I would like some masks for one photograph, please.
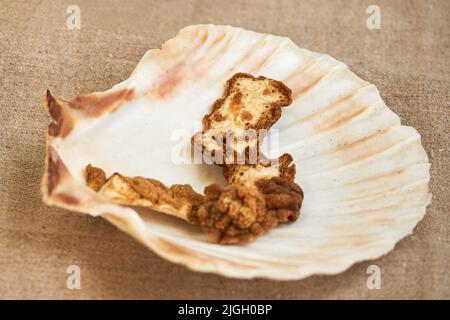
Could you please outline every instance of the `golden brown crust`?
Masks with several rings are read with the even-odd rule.
[[[293,222],[299,217],[300,209],[303,199],[303,191],[297,184],[281,177],[262,178],[255,182],[256,187],[248,187],[237,183],[229,185],[225,188],[215,183],[205,188],[205,199],[197,211],[192,213],[195,218],[196,223],[200,225],[204,231],[212,235],[217,242],[223,244],[232,244],[250,242],[261,236],[271,229],[276,227],[280,223]]]
[[[295,165],[291,164],[293,160],[289,154],[285,154],[280,157],[276,168],[272,170],[268,165],[259,164],[255,165],[236,165],[231,168],[226,166],[224,170],[227,179],[230,184],[225,188],[215,185],[208,186],[205,190],[205,201],[200,205],[196,219],[206,232],[212,234],[219,243],[228,244],[253,241],[280,223],[292,222],[298,219],[303,199],[303,190],[294,182],[295,174]]]
[[[263,176],[264,171],[268,172],[267,177],[275,176],[280,177],[289,181],[293,182],[295,178],[296,170],[295,164],[293,164],[293,157],[289,154],[285,153],[275,161],[265,158],[263,154],[256,164],[246,164],[242,165],[238,164],[231,164],[223,167],[223,172],[226,179],[229,184],[236,183],[254,183],[255,180]],[[274,170],[266,170],[272,168]]]
[[[278,160],[275,164],[270,162],[253,165],[240,165],[226,166],[224,169],[224,174],[227,180],[231,184],[239,184],[256,187],[264,197],[266,208],[269,215],[277,216],[277,222],[291,222],[296,220],[300,214],[300,210],[303,199],[303,192],[299,185],[294,182],[296,171],[291,154],[284,154],[277,159]]]
[[[303,198],[303,193],[300,187],[294,183],[295,175],[295,167],[292,156],[288,154],[284,154],[275,161],[271,161],[259,153],[259,146],[262,142],[264,135],[257,131],[253,137],[246,137],[243,149],[235,148],[230,159],[227,139],[232,139],[239,134],[239,130],[258,129],[268,129],[281,117],[281,107],[291,104],[291,91],[283,83],[263,77],[255,78],[251,75],[239,73],[227,81],[224,96],[215,102],[211,112],[203,118],[203,131],[195,135],[191,141],[198,149],[200,140],[201,149],[216,160],[223,160],[219,165],[223,166],[224,175],[229,184],[226,188],[214,184],[205,188],[205,199],[197,211],[192,213],[196,216],[195,220],[207,232],[213,235],[217,242],[227,244],[246,242],[252,241],[276,226],[281,222],[292,222],[298,218]],[[224,146],[210,150],[211,146],[208,142],[208,134],[216,127],[221,129],[220,135]],[[253,86],[244,83],[239,87],[239,80],[244,78],[257,82],[262,81],[266,87]],[[281,93],[281,99],[274,98],[267,106],[267,100],[260,96],[271,97]],[[257,147],[253,152],[256,157],[250,158],[250,147]],[[246,95],[257,95],[254,99],[248,99],[244,102]],[[238,157],[242,157],[240,162],[236,161]],[[216,152],[220,153],[217,159]],[[217,137],[217,132],[213,132]]]
[[[256,181],[256,185],[264,198],[268,216],[269,215],[276,217],[278,222],[294,222],[299,216],[301,207],[303,200],[303,192],[299,185],[294,182],[284,178],[278,177],[273,177],[269,179],[261,179]]]
[[[93,189],[95,191],[99,191],[101,187],[105,184],[106,180],[106,176],[105,172],[101,169],[96,167],[94,167],[90,164],[88,164],[85,168],[84,172],[86,181],[89,188]]]
[[[185,185],[177,184],[168,187],[158,180],[138,176],[136,177],[127,177],[117,173],[112,174],[108,179],[102,169],[88,165],[85,169],[85,176],[87,185],[92,189],[96,191],[103,196],[117,203],[129,205],[145,206],[154,209],[158,209],[165,208],[164,212],[176,215],[190,222],[189,217],[192,210],[196,211],[199,205],[203,200],[203,196],[195,192],[190,185],[184,184]],[[179,215],[173,213],[179,210]]]
[[[242,153],[247,160],[250,147],[258,148],[260,142],[267,131],[281,116],[281,108],[292,104],[291,90],[281,82],[261,76],[257,77],[244,73],[237,73],[227,81],[224,96],[214,102],[211,112],[203,118],[203,131],[194,135],[191,142],[195,147],[207,153],[210,158],[218,159],[215,164],[222,165],[236,162],[237,157]],[[233,145],[228,145],[226,140],[229,138],[242,137],[244,140],[239,148]],[[242,79],[249,79],[251,84],[242,83]],[[254,136],[248,135],[251,130],[255,131]],[[229,158],[231,147],[231,152],[233,158]]]
[[[152,208],[157,208],[162,205],[167,205],[177,209],[188,207],[184,215],[179,217],[191,223],[200,225],[204,231],[212,235],[217,242],[223,244],[232,244],[249,242],[254,240],[276,226],[280,223],[295,221],[298,217],[304,193],[298,185],[286,178],[276,176],[261,178],[254,181],[254,185],[246,186],[238,181],[224,188],[216,183],[205,188],[205,196],[196,193],[190,185],[180,185],[176,184],[168,187],[159,181],[154,179],[139,177],[126,177],[114,172],[107,180],[106,175],[102,169],[88,165],[85,169],[86,184],[92,189],[111,200],[120,204],[144,206]]]
[[[244,129],[268,129],[281,117],[281,107],[287,106],[292,103],[292,93],[290,88],[289,88],[283,83],[279,81],[267,78],[263,76],[255,77],[253,75],[245,73],[236,73],[226,82],[225,91],[223,97],[216,100],[213,105],[211,112],[203,118],[204,130],[210,129],[213,121],[220,121],[222,120],[216,112],[224,103],[224,102],[233,92],[239,79],[246,78],[256,81],[261,81],[268,80],[270,84],[279,90],[284,98],[274,102],[269,107],[269,109],[257,123],[252,126],[248,125]],[[242,92],[237,91],[233,99],[234,105],[240,105],[242,98]],[[265,92],[273,93],[267,87],[264,91]],[[236,97],[240,97],[237,100]]]
[[[212,234],[217,242],[223,244],[233,244],[252,241],[263,234],[268,230],[276,226],[277,222],[275,217],[267,214],[264,198],[257,190],[239,185],[231,185],[225,188],[217,184],[213,184],[205,188],[205,200],[200,206],[196,215],[200,225],[207,233]]]
[[[203,201],[203,196],[195,192],[189,184],[175,184],[169,187],[166,186],[161,182],[155,179],[139,177],[127,177],[126,180],[130,185],[141,197],[150,201],[156,205],[167,204],[175,208],[179,208],[187,204],[188,204],[191,209],[189,212],[197,207],[199,202]]]

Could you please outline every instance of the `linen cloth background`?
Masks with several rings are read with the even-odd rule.
[[[122,1],[118,0],[98,1],[81,0],[65,1],[14,1],[0,0],[0,298],[141,298],[218,299],[223,298],[250,299],[355,298],[450,298],[450,220],[448,199],[450,183],[449,164],[450,149],[449,140],[450,0],[416,1],[355,0],[325,1],[263,0]],[[41,99],[47,87],[58,97],[69,99],[81,94],[104,90],[127,77],[145,52],[174,36],[181,27],[197,23],[229,24],[267,33],[288,36],[301,47],[328,54],[348,64],[353,71],[364,79],[376,84],[386,102],[401,118],[403,123],[414,127],[421,133],[423,144],[432,162],[431,177],[432,204],[412,235],[401,241],[391,253],[377,260],[358,263],[342,274],[334,276],[314,276],[301,281],[278,282],[260,279],[247,281],[228,279],[216,275],[195,273],[181,266],[165,261],[102,219],[45,206],[41,201],[40,182],[43,171],[45,133],[49,118],[41,105]],[[368,291],[366,269],[371,264],[377,264],[382,269],[382,289]],[[81,266],[81,290],[66,289],[66,267],[73,264]],[[69,30],[66,25],[67,6],[75,4],[81,7],[81,30]],[[381,30],[369,30],[366,26],[367,6],[377,4],[381,10]]]

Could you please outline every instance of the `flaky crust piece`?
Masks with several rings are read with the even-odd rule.
[[[294,160],[289,154],[284,154],[274,164],[238,165],[224,168],[225,176],[230,184],[226,187],[214,184],[205,188],[205,198],[196,213],[196,219],[206,232],[212,234],[217,242],[224,244],[232,244],[252,241],[264,234],[271,229],[277,227],[279,223],[293,222],[299,217],[301,205],[303,200],[303,190],[294,182],[295,174],[295,165],[290,163]]]
[[[199,204],[203,202],[203,195],[196,193],[190,185],[186,184],[175,184],[168,187],[161,182],[155,179],[140,177],[127,177],[115,172],[107,179],[105,172],[100,168],[95,167],[90,164],[86,166],[84,173],[87,185],[101,195],[115,202],[120,204],[146,207],[179,217],[192,223],[196,222],[191,220],[192,211],[197,211]]]
[[[257,131],[255,135],[241,139],[241,144],[231,143],[226,139],[235,137],[250,129],[262,129],[267,131],[281,117],[281,107],[291,105],[291,90],[281,82],[261,76],[257,78],[247,74],[238,73],[227,81],[224,96],[215,102],[211,112],[203,118],[204,127],[202,132],[195,135],[192,140],[194,146],[203,151],[204,156],[214,158],[213,162],[223,167],[224,175],[229,185],[224,188],[218,185],[212,185],[205,188],[205,200],[199,207],[196,219],[206,232],[211,233],[219,243],[229,244],[252,241],[276,226],[281,222],[292,222],[298,218],[303,198],[303,191],[294,181],[296,171],[292,156],[288,154],[284,154],[274,161],[268,159],[259,153],[259,148],[265,135],[263,131]],[[220,136],[223,146],[218,146],[215,140],[210,138],[211,134],[216,137]],[[250,148],[256,148],[256,158],[250,158]],[[243,154],[244,163],[240,163],[236,159]],[[230,158],[230,147],[232,150]]]
[[[288,106],[292,103],[291,90],[281,82],[261,76],[257,77],[244,73],[237,73],[227,81],[224,96],[214,102],[211,112],[203,118],[203,130],[192,137],[193,145],[214,160],[215,164],[219,165],[236,163],[238,156],[242,155],[247,159],[250,147],[257,150],[266,133],[281,116],[281,108]]]

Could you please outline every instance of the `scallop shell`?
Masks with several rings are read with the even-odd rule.
[[[390,251],[400,239],[412,233],[414,227],[422,219],[431,200],[428,190],[430,164],[421,143],[421,138],[415,129],[401,125],[399,117],[385,105],[376,87],[353,74],[346,65],[329,56],[299,48],[290,39],[227,26],[197,25],[183,28],[176,37],[163,44],[162,48],[148,51],[128,79],[103,92],[80,96],[71,101],[56,100],[48,93],[45,102],[53,119],[48,130],[46,171],[43,180],[43,199],[49,204],[105,218],[143,243],[162,257],[195,270],[239,278],[301,279],[314,274],[335,274],[343,271],[356,262],[379,257]],[[91,163],[104,169],[108,175],[116,171],[129,176],[139,175],[158,179],[167,184],[189,183],[200,193],[207,184],[223,180],[221,170],[214,166],[177,164],[173,162],[174,133],[199,131],[194,127],[209,110],[214,100],[222,95],[225,81],[238,71],[280,80],[293,90],[293,105],[284,109],[281,119],[273,128],[279,130],[279,153],[288,152],[293,155],[297,166],[296,181],[303,187],[305,198],[298,222],[275,229],[253,243],[246,245],[223,246],[213,243],[198,229],[178,219],[148,210],[135,209],[108,202],[86,187],[82,172],[86,164]]]

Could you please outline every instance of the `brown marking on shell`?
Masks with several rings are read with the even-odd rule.
[[[59,156],[57,152],[52,146],[47,146],[47,157],[46,172],[44,176],[42,191],[44,195],[44,201],[47,202],[55,203],[64,208],[70,208],[91,207],[105,203],[104,199],[96,195],[93,191],[74,180],[63,161]]]
[[[363,183],[367,181],[373,180],[386,178],[392,176],[399,175],[408,168],[401,168],[403,169],[398,169],[381,174],[382,175],[373,176],[358,180],[353,182],[354,184],[358,184]]]
[[[361,235],[364,235],[363,238],[370,239],[374,234],[367,233],[368,225],[372,228],[378,226],[382,226],[388,223],[391,225],[400,225],[404,222],[402,220],[395,217],[390,217],[383,212],[380,212],[379,215],[373,215],[373,220],[372,217],[356,221],[350,222],[341,223],[328,226],[325,229],[327,233],[348,234],[353,235],[356,237],[361,238]],[[362,243],[357,244],[362,246]]]
[[[257,50],[261,47],[262,47],[265,42],[265,39],[262,39],[256,43],[250,48],[247,51],[237,63],[232,67],[230,69],[231,72],[235,72],[241,69],[243,69],[244,64],[248,61],[251,61],[253,56]]]
[[[48,149],[47,177],[47,189],[48,195],[52,194],[56,187],[61,181],[63,177],[69,174],[67,168],[59,156],[54,148],[50,146]]]
[[[123,88],[123,89],[102,93],[95,93],[83,96],[79,96],[74,99],[67,104],[74,109],[82,111],[86,115],[92,117],[97,117],[102,114],[106,112],[113,112],[117,110],[124,102],[132,100],[134,98],[135,92],[134,88]]]
[[[198,30],[193,34],[196,35],[192,38],[196,39],[200,39],[199,43],[197,45],[198,48],[201,44],[205,43],[209,36],[209,34],[208,30]],[[198,35],[200,32],[200,36]]]
[[[335,108],[341,104],[349,100],[355,95],[356,91],[349,94],[341,97],[327,106],[327,107],[312,113],[302,118],[302,122],[305,122],[311,120],[311,119],[320,117],[327,112]]]
[[[360,146],[362,144],[371,140],[376,139],[376,137],[385,133],[390,129],[388,127],[387,129],[381,130],[379,130],[372,134],[357,140],[350,143],[346,143],[339,146],[336,150],[336,151],[340,150],[356,148]]]
[[[243,69],[248,73],[254,74],[261,70],[263,66],[267,64],[271,57],[276,53],[279,48],[279,45],[275,46],[270,52],[266,54],[259,58],[257,55],[260,49],[267,43],[267,39],[263,37],[263,39],[259,41],[250,48],[247,51],[244,55],[230,70],[232,72],[239,71]],[[251,62],[252,64],[250,67],[245,65]]]
[[[161,78],[155,85],[155,90],[157,97],[164,98],[170,94],[182,81],[186,73],[187,62],[191,60],[195,52],[202,47],[208,38],[209,35],[208,32],[204,32],[200,37],[194,37],[200,39],[191,49],[184,53],[179,61],[170,67],[160,76]]]
[[[317,246],[316,249],[321,250],[331,250],[340,249],[344,247],[362,247],[370,245],[375,243],[375,237],[372,235],[365,234],[367,235],[362,236],[360,235],[356,235],[342,238],[344,239],[342,240],[335,240],[332,242],[328,242]],[[343,231],[339,232],[337,233],[343,233],[341,232]]]
[[[384,134],[388,130],[386,129],[384,130],[380,130],[373,134],[340,147],[335,150],[338,151],[347,150],[345,157],[347,165],[365,159],[389,149],[393,145],[383,144],[374,144],[376,145],[364,144],[371,140],[375,139],[379,136]],[[357,153],[352,151],[358,148],[362,149],[363,152]],[[363,143],[364,147],[362,148]]]
[[[68,205],[75,206],[81,203],[80,202],[76,197],[75,197],[65,193],[58,193],[53,197],[60,201]]]
[[[398,187],[394,187],[387,185],[386,185],[385,189],[381,190],[383,191],[373,192],[373,190],[371,189],[367,189],[361,190],[364,192],[360,192],[364,195],[361,195],[349,198],[345,198],[345,201],[359,201],[364,199],[379,196],[387,194],[385,193],[393,192],[399,189]]]
[[[199,50],[208,37],[207,33],[203,36],[204,40],[199,43],[186,55],[184,59],[170,68],[162,75],[162,79],[157,82],[154,90],[159,98],[165,98],[175,91],[175,89],[181,85],[186,78],[201,78],[203,74],[207,72],[217,60],[225,54],[225,47],[233,40],[229,37],[227,41],[223,41],[226,36],[226,32],[223,32],[212,41],[210,46],[205,49],[206,55],[199,57],[195,57],[195,53]],[[213,48],[216,48],[214,53]]]
[[[226,32],[222,32],[221,34],[214,39],[213,44],[214,45],[218,44],[219,43],[225,38],[226,34]]]
[[[288,86],[294,85],[295,83],[303,80],[304,76],[308,69],[310,69],[315,66],[319,63],[319,59],[311,59],[303,65],[298,68],[295,70],[282,81],[287,84],[288,84]]]
[[[268,53],[263,56],[259,59],[255,61],[255,62],[252,66],[248,72],[253,74],[257,73],[267,64],[271,57],[272,58],[274,56],[278,49],[278,46],[276,46]]]
[[[295,100],[299,98],[299,97],[303,95],[307,92],[323,79],[325,75],[322,76],[316,77],[315,77],[311,79],[307,82],[301,84],[295,87],[294,86],[292,90],[293,94],[293,99]]]
[[[363,107],[359,108],[355,110],[351,110],[350,112],[342,112],[337,114],[332,121],[325,123],[322,125],[318,127],[318,130],[324,132],[322,131],[327,131],[340,126],[362,113],[367,109]]]
[[[297,99],[301,96],[305,94],[318,83],[327,76],[328,72],[323,73],[322,71],[320,75],[315,74],[315,73],[310,71],[315,66],[319,63],[320,59],[312,59],[296,70],[283,81],[285,83],[290,87],[293,88],[292,91],[293,100]]]
[[[55,137],[59,136],[63,138],[67,136],[72,130],[74,126],[74,120],[68,109],[68,108],[65,104],[65,102],[59,101],[52,96],[49,90],[47,90],[46,95],[46,106],[49,113],[53,120],[48,127],[48,135]]]
[[[206,55],[198,58],[195,63],[195,67],[192,73],[192,78],[200,78],[212,68],[220,59],[220,58],[224,56],[227,51],[227,47],[230,45],[233,40],[233,37],[226,38],[226,33],[223,33],[215,39],[210,47],[206,51]]]
[[[170,94],[182,81],[185,73],[184,71],[185,67],[185,63],[180,63],[174,67],[163,76],[161,80],[157,83],[156,88],[157,95],[161,98],[164,98]]]

